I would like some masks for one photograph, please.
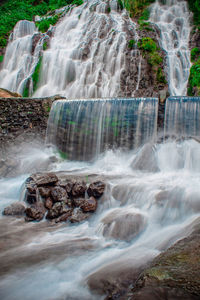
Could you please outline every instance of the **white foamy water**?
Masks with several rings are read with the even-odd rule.
[[[49,226],[47,222],[19,224],[15,221],[13,230],[8,217],[1,217],[0,221],[8,222],[6,227],[2,227],[1,236],[6,234],[8,242],[16,239],[16,246],[12,244],[10,248],[0,254],[1,265],[5,268],[5,264],[12,267],[9,272],[9,268],[1,278],[0,289],[1,299],[9,300],[62,299],[104,299],[99,295],[90,290],[88,286],[97,286],[100,290],[104,282],[110,278],[118,278],[124,270],[128,277],[131,272],[153,258],[177,240],[190,232],[191,225],[200,215],[200,167],[198,163],[200,152],[200,144],[193,139],[180,142],[170,141],[164,144],[146,144],[140,149],[128,153],[108,151],[92,163],[71,161],[56,162],[52,168],[53,171],[65,171],[66,173],[85,177],[86,181],[92,181],[91,173],[102,177],[107,184],[106,192],[102,199],[98,200],[98,209],[89,220],[80,224],[72,225],[68,224]],[[1,179],[1,211],[7,204],[5,200],[14,201],[19,199],[21,186],[28,174],[17,178],[9,179]]]
[[[34,38],[38,33],[34,23],[24,20],[18,22],[15,27],[13,33],[11,34],[9,42],[7,46],[2,68],[0,72],[0,83],[1,87],[9,90],[15,92],[22,94],[26,85],[27,81],[31,76],[38,62],[39,56],[42,49],[43,42],[43,38],[41,38],[34,48],[33,42]]]
[[[120,96],[120,76],[121,72],[125,67],[125,58],[124,56],[128,39],[126,30],[131,30],[137,42],[138,37],[135,31],[135,25],[124,10],[123,14],[117,10],[117,1],[114,0],[109,2],[110,12],[108,12],[108,7],[105,1],[87,1],[81,6],[69,11],[56,27],[55,33],[51,41],[50,49],[44,51],[40,85],[34,96],[48,96],[58,93],[64,95],[68,98],[91,98]],[[140,54],[137,50],[133,50],[133,55],[139,58]]]
[[[190,15],[187,1],[171,0],[157,0],[155,4],[152,7],[150,18],[151,22],[157,25],[160,31],[161,38],[160,39],[161,47],[166,51],[167,57],[167,69],[169,89],[172,96],[183,96],[187,94],[187,84],[189,76],[191,63],[190,62],[189,37],[190,39]]]

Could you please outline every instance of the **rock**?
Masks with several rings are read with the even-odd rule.
[[[85,199],[86,198],[75,198],[74,200],[73,198],[73,203],[75,207],[79,207],[84,203]]]
[[[96,211],[97,207],[97,200],[93,197],[88,198],[90,199],[85,199],[81,205],[80,206],[81,209],[85,212],[92,212]]]
[[[20,202],[16,202],[12,204],[4,209],[3,214],[7,216],[20,216],[24,215],[26,207],[21,203]]]
[[[141,233],[144,229],[146,225],[146,220],[144,216],[138,213],[120,209],[115,209],[105,217],[102,221],[104,223],[103,234],[106,237],[110,237],[115,239],[129,241],[136,237],[137,235]]]
[[[56,202],[48,212],[46,218],[49,219],[53,219],[58,217],[65,213],[68,213],[69,209],[64,202]]]
[[[74,187],[74,182],[70,181],[65,185],[65,188],[67,192],[68,195],[70,195],[72,191],[73,185]]]
[[[25,210],[26,216],[25,220],[28,221],[36,221],[34,220],[38,221],[42,220],[44,216],[46,211],[44,206],[43,203],[40,202],[39,204],[37,201],[35,205],[33,205]]]
[[[140,150],[137,154],[136,157],[131,164],[131,168],[135,170],[145,171],[150,172],[158,172],[159,170],[155,154],[155,152],[152,145],[150,144],[145,144]]]
[[[88,189],[87,192],[89,196],[92,196],[98,199],[99,198],[103,195],[105,188],[105,184],[101,181],[96,181],[98,182],[94,182],[90,184]]]
[[[149,267],[141,274],[136,283],[134,283],[135,289],[133,288],[131,300],[150,299],[154,300],[165,299],[173,300],[184,299],[186,300],[199,299],[200,295],[200,259],[199,261],[200,253],[200,228],[198,223],[193,229],[192,233],[187,237],[179,241],[157,257],[154,260]]]
[[[41,173],[37,173],[32,175],[31,176],[31,177],[37,186],[40,187],[38,186],[54,185],[58,180],[57,176],[53,173],[47,173],[43,174]]]
[[[37,202],[37,199],[36,194],[32,194],[28,192],[26,194],[26,200],[24,200],[30,204],[33,204]]]
[[[41,187],[38,189],[41,196],[45,198],[46,198],[50,197],[51,193],[51,189],[47,187]]]
[[[51,195],[53,199],[54,202],[57,202],[64,201],[67,197],[68,199],[67,194],[67,193],[65,189],[59,186],[56,186],[52,188],[51,191]]]
[[[52,208],[53,204],[53,200],[49,197],[45,200],[45,207],[50,210]]]
[[[75,208],[73,211],[71,218],[70,216],[69,219],[71,223],[81,222],[89,218],[90,214],[88,213],[83,213],[81,209],[79,208]]]
[[[56,223],[61,222],[66,222],[72,214],[73,210],[72,209],[68,209],[68,212],[67,212],[63,214],[55,220]]]
[[[80,197],[85,195],[85,193],[87,186],[86,188],[86,183],[84,182],[75,182],[75,184],[73,185],[71,193],[73,197]]]

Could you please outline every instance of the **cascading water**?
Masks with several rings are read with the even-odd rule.
[[[59,150],[65,153],[68,159],[77,160],[86,160],[97,157],[108,148],[120,148],[126,150],[131,150],[137,148],[146,142],[151,141],[156,137],[157,129],[157,121],[158,99],[154,98],[137,98],[125,99],[104,99],[78,100],[60,101],[54,102],[50,115],[48,123],[47,136],[47,142],[57,146]]]
[[[188,5],[187,1],[171,0],[157,0],[155,4],[152,7],[150,18],[151,22],[157,25],[160,31],[161,38],[160,41],[162,48],[166,51],[167,57],[167,69],[169,89],[172,96],[183,96],[187,94],[187,84],[189,76],[191,63],[190,62],[189,37],[190,39],[190,14],[188,9]]]
[[[51,41],[50,48],[44,52],[40,83],[39,87],[34,96],[49,96],[58,93],[70,98],[86,98],[117,97],[122,96],[120,78],[121,72],[125,67],[125,57],[124,53],[129,39],[133,39],[137,41],[136,27],[125,11],[122,13],[117,11],[117,1],[114,0],[107,3],[103,1],[95,1],[87,1],[81,6],[69,11],[64,18],[56,27],[55,33]],[[133,59],[137,60],[140,55],[138,49],[133,49]],[[137,82],[132,88],[132,93],[136,88]],[[131,37],[128,34],[130,31]]]
[[[166,135],[175,135],[179,137],[199,137],[200,129],[200,97],[171,97],[166,100],[165,117],[165,128],[164,130]]]
[[[35,26],[34,22],[24,20],[19,22],[15,25],[14,31],[11,35],[6,51],[4,59],[2,68],[0,72],[0,81],[1,87],[5,88],[11,91],[16,92],[23,94],[28,79],[31,79],[31,76],[33,73],[37,64],[42,50],[43,42],[45,35],[40,36]],[[36,39],[36,45],[34,45],[34,39]]]

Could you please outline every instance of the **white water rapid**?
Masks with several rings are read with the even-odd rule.
[[[125,65],[124,52],[128,41],[126,30],[132,30],[133,36],[136,40],[135,31],[135,25],[124,11],[123,14],[117,11],[117,1],[112,0],[109,7],[111,12],[107,13],[108,7],[105,1],[86,1],[85,4],[68,12],[64,18],[56,27],[55,33],[51,41],[50,49],[44,51],[40,85],[34,96],[48,96],[58,93],[70,98],[92,98],[120,96],[120,74]],[[135,50],[136,58],[139,52]]]
[[[160,39],[161,47],[166,51],[167,57],[167,69],[169,89],[172,96],[185,96],[187,93],[187,84],[189,76],[191,64],[190,61],[189,38],[190,38],[190,14],[188,9],[188,5],[187,1],[171,0],[157,0],[155,4],[152,7],[150,18],[150,21],[158,26],[161,36],[161,41]]]
[[[133,280],[135,272],[177,240],[190,232],[192,224],[200,217],[200,166],[199,162],[200,146],[194,139],[180,142],[170,141],[164,144],[147,144],[138,150],[128,153],[108,151],[93,163],[73,162],[68,161],[55,163],[50,170],[57,171],[64,171],[68,174],[82,176],[89,183],[96,175],[101,177],[107,184],[105,195],[98,203],[98,208],[91,219],[75,225],[65,224],[51,224],[46,221],[38,223],[25,223],[23,220],[0,216],[0,236],[2,242],[0,256],[1,265],[0,276],[0,298],[4,300],[33,300],[37,299],[48,300],[73,299],[96,300],[103,299],[102,293],[106,282],[112,283],[125,276],[125,280]],[[4,178],[0,180],[0,211],[9,203],[20,199],[23,183],[28,174],[19,177],[10,179]],[[30,149],[27,157],[32,160],[32,150]]]
[[[34,22],[25,21],[19,21],[15,27],[13,34],[11,34],[9,42],[6,51],[4,59],[2,68],[0,72],[0,86],[11,91],[16,92],[23,94],[24,88],[25,90],[27,80],[30,78],[38,62],[39,56],[42,49],[43,41],[42,37],[35,47],[33,44],[34,38],[39,34],[35,26]]]

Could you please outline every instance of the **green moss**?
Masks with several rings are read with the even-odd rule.
[[[44,42],[43,45],[43,50],[45,51],[46,50],[48,46],[47,47],[47,42]]]
[[[155,2],[155,0],[124,0],[124,5],[126,9],[130,12],[130,16],[132,17],[136,17],[143,16],[143,18],[147,18],[148,14],[148,12],[144,10],[149,6],[149,5]]]
[[[128,48],[132,49],[136,43],[136,41],[131,39],[130,41],[129,39]]]
[[[32,76],[33,84],[33,89],[34,93],[35,91],[37,88],[37,87],[39,80],[40,73],[42,62],[42,57],[40,57],[38,63]]]
[[[193,65],[190,70],[189,84],[188,93],[189,96],[193,96],[195,95],[200,96],[200,56],[198,59]]]
[[[0,63],[3,62],[4,56],[5,55],[0,55]]]
[[[68,157],[67,153],[64,152],[60,150],[58,150],[59,155],[62,159],[66,160]]]
[[[26,86],[23,92],[22,96],[25,97],[29,97],[29,88]]]
[[[141,39],[138,43],[138,45],[139,49],[144,50],[142,51],[153,53],[157,50],[157,46],[154,40],[149,37],[145,37]]]
[[[196,47],[192,49],[191,52],[191,61],[193,62],[197,59],[200,54],[200,48]]]
[[[159,82],[157,83],[162,83],[166,84],[167,82],[163,71],[161,67],[159,67],[157,71],[156,78],[156,80]]]

